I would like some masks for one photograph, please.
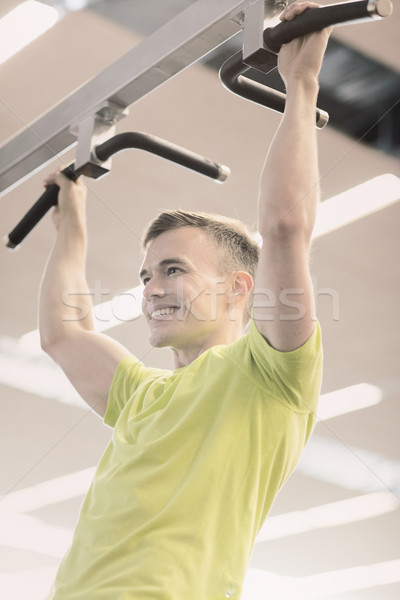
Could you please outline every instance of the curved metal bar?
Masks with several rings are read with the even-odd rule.
[[[184,148],[150,134],[139,132],[128,132],[116,135],[95,148],[94,151],[95,156],[102,162],[107,160],[113,155],[123,150],[130,148],[134,148],[147,151],[211,178],[221,182],[225,180],[230,172],[228,167],[216,164],[210,160]]]
[[[230,172],[229,168],[223,165],[219,165],[195,153],[157,137],[148,134],[137,132],[129,132],[116,135],[95,148],[93,154],[100,162],[104,162],[113,155],[125,149],[132,148],[142,149],[167,159],[220,182],[224,182]],[[57,206],[59,185],[52,185],[47,187],[42,195],[5,239],[6,246],[11,250],[16,249],[30,232],[44,216],[52,206]],[[86,164],[75,170],[73,163],[61,172],[74,181],[81,175],[86,173]]]
[[[227,60],[222,66],[220,70],[220,77],[221,81],[226,88],[232,92],[244,98],[281,113],[284,112],[286,98],[285,94],[275,89],[268,87],[244,77],[245,73],[251,68],[242,62],[242,51],[239,51]],[[329,117],[328,113],[321,109],[317,108],[316,115],[316,126],[320,129],[324,127],[328,123]],[[270,53],[271,61],[271,65],[276,66],[276,56]]]

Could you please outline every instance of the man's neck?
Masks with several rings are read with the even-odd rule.
[[[204,343],[194,346],[179,348],[171,348],[174,354],[173,360],[174,362],[174,369],[182,368],[190,364],[204,352],[213,346],[222,345],[228,345],[238,340],[243,334],[243,329],[241,325],[240,327],[232,328],[209,338]]]

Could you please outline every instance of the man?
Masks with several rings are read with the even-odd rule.
[[[279,56],[279,68],[287,87],[286,110],[266,161],[261,180],[259,210],[259,228],[263,241],[261,251],[238,221],[174,210],[161,214],[150,224],[144,237],[145,254],[140,276],[144,285],[143,312],[149,324],[151,345],[172,348],[175,368],[171,371],[145,367],[117,342],[94,331],[89,308],[85,319],[60,301],[65,290],[88,291],[85,275],[86,232],[84,207],[85,187],[80,183],[72,183],[57,171],[45,181],[60,185],[59,203],[54,216],[58,234],[40,290],[40,329],[43,348],[58,362],[81,395],[115,432],[100,462],[95,477],[82,507],[72,546],[62,563],[48,598],[58,600],[203,600],[239,599],[245,573],[257,534],[280,487],[290,475],[313,428],[321,380],[322,357],[319,326],[316,321],[308,260],[310,242],[318,199],[318,175],[315,121],[318,75],[329,34],[326,30],[284,45]],[[314,4],[306,3],[290,6],[281,17],[288,20]],[[253,296],[255,300],[248,334],[243,334]]]

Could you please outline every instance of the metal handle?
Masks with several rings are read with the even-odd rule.
[[[128,148],[134,148],[146,150],[220,182],[224,182],[230,172],[229,168],[223,165],[219,165],[197,154],[169,142],[148,134],[137,132],[130,132],[117,135],[96,147],[92,153],[102,162],[107,160],[114,154]],[[11,250],[16,249],[52,206],[57,205],[59,185],[50,185],[37,201],[5,239],[6,246]],[[70,165],[61,172],[66,175],[72,180],[76,181],[79,176],[85,174],[85,164],[74,171],[74,165]]]
[[[57,205],[58,199],[59,185],[53,184],[48,186],[45,191],[31,208],[9,234],[6,238],[6,245],[10,250],[14,250],[23,240],[28,234],[52,207]],[[74,171],[74,165],[71,164],[61,172],[75,182],[80,175]]]
[[[311,8],[297,16],[291,21],[284,21],[272,28],[267,28],[264,32],[264,42],[268,50],[278,53],[282,45],[292,41],[293,39],[331,26],[351,23],[373,19],[381,19],[391,15],[392,9],[392,5],[390,0],[358,0],[356,1],[324,6],[317,8]]]
[[[242,62],[242,52],[241,50],[225,61],[220,70],[220,77],[221,81],[226,88],[232,92],[244,98],[276,111],[282,113],[284,112],[286,97],[284,93],[272,88],[253,81],[242,76],[251,68]],[[320,129],[324,127],[328,122],[329,116],[327,112],[318,108],[316,110],[316,127]],[[270,54],[268,60],[271,61],[271,69],[276,65],[276,55]]]
[[[214,162],[191,151],[150,134],[139,132],[128,132],[116,135],[95,148],[95,156],[101,161],[105,161],[113,155],[125,149],[134,148],[144,150],[171,161],[189,169],[221,182],[225,180],[230,172],[229,168],[223,165],[219,165]]]

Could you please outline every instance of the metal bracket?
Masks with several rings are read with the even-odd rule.
[[[240,11],[236,13],[232,13],[231,17],[231,21],[236,24],[243,28],[245,20],[245,15],[247,11],[252,9],[255,5],[259,6],[264,5],[262,10],[265,18],[269,19],[273,19],[275,17],[287,7],[288,3],[294,2],[296,0],[289,0],[289,2],[286,0],[249,0],[242,5]]]
[[[276,66],[276,62],[271,61],[271,53],[265,45],[263,37],[264,31],[267,27],[272,27],[279,23],[278,15],[289,5],[296,1],[294,0],[251,0],[248,5],[243,11],[243,27],[244,31],[243,42],[243,62],[249,66],[266,73]]]
[[[114,136],[117,122],[129,114],[129,110],[107,100],[97,111],[80,122],[70,127],[70,133],[76,135],[78,142],[76,155],[75,168],[80,170],[80,173],[92,178],[97,179],[107,174],[111,168],[111,158],[106,161],[101,161],[96,155],[94,151],[95,147]]]

